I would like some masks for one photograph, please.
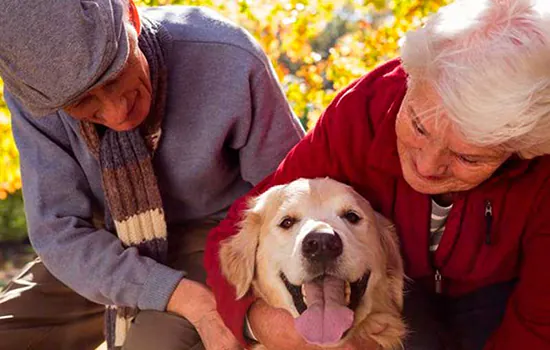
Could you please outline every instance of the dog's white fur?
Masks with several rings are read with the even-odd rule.
[[[336,181],[326,178],[322,179],[299,179],[287,185],[275,186],[249,202],[249,210],[245,213],[239,233],[223,242],[220,253],[222,272],[235,287],[238,299],[243,297],[251,287],[254,293],[272,306],[285,309],[295,317],[299,316],[291,296],[280,277],[281,271],[292,284],[299,286],[310,280],[302,255],[301,244],[304,237],[312,231],[331,233],[337,232],[343,242],[343,251],[337,262],[335,276],[350,282],[358,281],[365,273],[371,272],[366,291],[355,313],[354,325],[346,337],[353,335],[372,338],[384,349],[393,349],[401,347],[401,341],[405,333],[405,326],[400,316],[403,303],[403,267],[395,230],[389,221],[374,211],[368,202],[350,187]],[[355,212],[361,219],[358,223],[352,224],[344,215],[351,211]],[[289,229],[280,228],[280,222],[289,217],[296,221]]]

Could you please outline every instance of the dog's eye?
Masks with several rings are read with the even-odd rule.
[[[342,217],[346,220],[352,224],[354,224],[358,223],[361,219],[361,217],[355,212],[350,210],[350,211],[345,212],[343,216]]]
[[[288,229],[292,227],[296,221],[294,218],[288,217],[286,217],[280,222],[279,227],[280,227],[284,229]]]

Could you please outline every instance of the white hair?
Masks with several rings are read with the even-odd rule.
[[[426,25],[417,30],[407,33],[403,41],[401,56],[404,67],[409,76],[409,86],[412,91],[415,86],[427,83],[438,93],[447,116],[455,127],[461,132],[467,141],[477,145],[498,146],[527,158],[550,153],[550,0],[458,0],[439,11],[427,20]]]

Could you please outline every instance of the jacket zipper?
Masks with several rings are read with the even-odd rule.
[[[493,209],[491,201],[486,200],[485,205],[485,209],[484,214],[486,222],[486,229],[485,244],[490,245],[492,244],[491,234],[493,218]],[[435,265],[433,258],[433,254],[436,254],[433,251],[431,258],[432,266],[434,269],[434,276],[435,294],[441,294],[443,290],[443,281],[444,283],[443,277],[439,269]]]
[[[436,266],[435,261],[435,251],[431,252],[429,248],[431,241],[431,233],[429,229],[431,221],[431,201],[432,201],[431,197],[427,197],[429,198],[429,206],[430,210],[428,212],[428,228],[427,232],[428,236],[428,244],[427,246],[428,260],[434,272],[435,292],[437,294],[441,294],[443,289],[442,287],[443,283],[443,277],[439,270]]]
[[[491,233],[493,217],[493,210],[491,202],[488,199],[485,204],[485,212],[486,228],[485,243],[486,245],[490,245],[492,244]]]
[[[436,269],[435,272],[434,276],[435,284],[435,293],[437,294],[441,294],[442,292],[443,277],[438,269]]]

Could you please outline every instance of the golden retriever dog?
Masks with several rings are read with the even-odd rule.
[[[346,338],[352,336],[369,337],[377,342],[381,349],[400,349],[405,331],[405,326],[401,318],[403,298],[404,272],[395,230],[389,221],[374,211],[368,202],[350,187],[328,178],[318,179],[300,179],[285,185],[275,186],[249,202],[249,209],[245,212],[238,234],[224,241],[220,251],[222,272],[236,289],[237,298],[244,296],[250,289],[271,306],[284,309],[294,316],[296,329],[307,342],[328,348],[340,345]]]

